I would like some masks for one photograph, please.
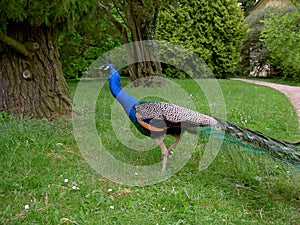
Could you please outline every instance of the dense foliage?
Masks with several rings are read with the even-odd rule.
[[[46,0],[38,1],[24,1],[20,0],[16,1],[6,0],[1,0],[0,5],[0,26],[1,32],[5,32],[9,24],[10,20],[19,23],[25,22],[30,24],[32,26],[39,26],[43,25],[56,27],[56,29],[61,28],[66,25],[70,27],[75,23],[73,22],[78,22],[82,17],[89,13],[91,8],[95,6],[96,1],[92,0],[86,1],[73,0],[57,1],[50,1]]]
[[[239,0],[239,4],[240,2],[242,9],[243,7],[244,15],[247,16],[253,6],[255,5],[256,1],[257,0]]]
[[[236,0],[216,1],[207,1],[203,0],[199,1],[194,0],[190,1],[182,0],[175,6],[171,5],[162,9],[160,13],[157,34],[158,40],[165,40],[182,46],[198,54],[208,65],[212,70],[215,76],[219,78],[224,78],[234,74],[237,66],[240,60],[240,46],[244,37],[245,31],[243,23],[243,13]],[[177,77],[184,77],[185,75],[176,69],[172,68],[168,68],[168,72]]]
[[[63,67],[64,75],[67,79],[73,79],[77,78],[82,77],[87,70],[91,63],[93,62],[100,56],[107,51],[117,46],[121,45],[120,34],[116,29],[112,26],[107,25],[101,18],[96,11],[90,15],[83,18],[80,23],[75,26],[70,30],[63,32],[59,39],[59,45],[60,49],[61,61]]]
[[[290,5],[283,7],[268,7],[257,11],[246,17],[245,22],[248,26],[249,31],[242,45],[242,60],[239,66],[238,73],[245,76],[249,76],[249,72],[253,70],[254,65],[258,68],[264,68],[264,65],[269,64],[271,67],[270,76],[286,77],[295,78],[299,77],[299,52],[300,40],[299,31],[300,15],[296,5]]]
[[[281,72],[283,76],[296,78],[300,80],[300,19],[300,10],[293,6],[288,6],[285,11],[287,12],[280,11],[276,13],[271,14],[270,18],[269,18],[264,21],[265,25],[262,34],[262,40],[270,51],[270,63],[277,68]],[[300,6],[299,2],[298,4],[299,8]]]

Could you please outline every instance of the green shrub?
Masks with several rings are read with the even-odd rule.
[[[107,51],[121,44],[119,32],[113,27],[106,24],[100,17],[96,12],[91,12],[91,15],[87,16],[76,25],[71,31],[69,30],[64,31],[60,37],[59,42],[61,61],[65,78],[70,79],[75,79],[84,75],[90,65],[100,56]]]
[[[160,40],[165,40],[182,46],[199,55],[204,62],[210,67],[216,77],[223,78],[230,76],[235,73],[238,64],[240,60],[240,46],[244,37],[245,31],[243,23],[243,13],[236,0],[217,1],[191,0],[192,1],[182,0],[176,5],[171,5],[167,8],[162,9],[159,16],[159,22],[157,32],[157,38]],[[177,76],[182,77],[182,74],[176,69],[170,67],[167,71],[172,76]],[[185,57],[181,55],[182,63],[186,62]]]
[[[300,22],[300,11],[294,6],[286,7],[284,11],[279,11],[275,13],[271,14],[271,16],[264,21],[265,25],[262,32],[262,40],[270,51],[270,58],[269,60],[271,64],[277,67],[284,77],[289,77],[296,78],[300,81],[300,28],[299,30]]]
[[[283,73],[287,77],[294,76],[300,72],[296,69],[299,64],[299,30],[295,30],[297,27],[296,17],[291,15],[296,14],[295,6],[288,6],[286,7],[268,7],[257,11],[245,18],[244,22],[248,27],[248,32],[242,46],[241,51],[242,60],[238,68],[238,74],[244,76],[248,76],[254,65],[250,65],[250,61],[255,62],[255,65],[262,68],[264,65],[269,64],[272,68],[271,75],[282,76]],[[299,23],[299,16],[298,18],[298,25]]]

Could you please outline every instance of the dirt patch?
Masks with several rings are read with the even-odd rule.
[[[232,78],[232,80],[237,80],[250,83],[255,83],[255,84],[267,86],[275,89],[281,92],[290,100],[296,111],[298,116],[299,125],[300,127],[300,87],[296,86],[292,86],[279,84],[261,81],[244,79],[236,78]]]

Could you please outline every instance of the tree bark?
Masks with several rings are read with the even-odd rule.
[[[72,102],[70,96],[66,81],[63,76],[61,65],[59,61],[59,55],[57,43],[58,36],[53,28],[49,27],[32,27],[28,24],[10,24],[6,34],[1,34],[0,43],[2,44],[0,60],[0,111],[6,111],[20,118],[45,118],[52,119],[55,117],[70,115]]]
[[[160,63],[156,61],[156,57],[153,45],[151,49],[151,47],[144,44],[140,44],[140,41],[149,41],[148,43],[155,39],[156,22],[158,15],[158,9],[157,5],[151,2],[144,3],[140,1],[128,1],[128,5],[126,13],[127,23],[131,32],[131,38],[134,43],[134,55],[136,58],[135,69],[134,80],[145,77],[156,75],[162,75]],[[151,79],[145,79],[141,79],[140,82],[134,82],[138,85],[142,86],[146,86],[152,82]],[[150,58],[153,61],[149,61]]]

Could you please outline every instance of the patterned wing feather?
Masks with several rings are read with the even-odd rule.
[[[171,124],[176,126],[176,124],[186,124],[192,126],[211,126],[216,124],[218,122],[214,118],[200,113],[180,106],[174,104],[163,102],[148,102],[144,103],[141,103],[135,106],[137,118],[139,120],[150,120],[157,121],[164,121],[166,125]]]

